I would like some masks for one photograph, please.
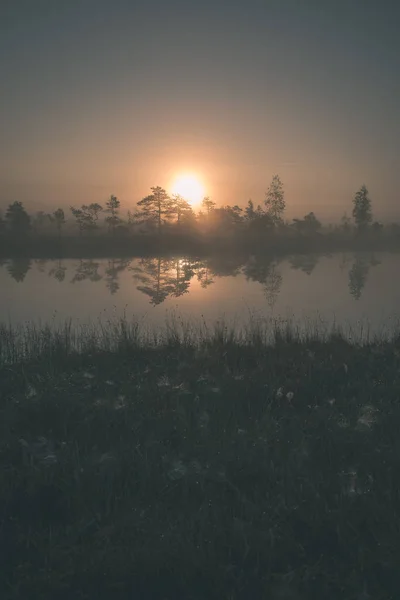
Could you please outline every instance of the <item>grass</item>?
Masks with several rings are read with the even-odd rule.
[[[172,320],[161,333],[143,332],[139,324],[123,320],[74,329],[70,323],[58,329],[28,325],[17,330],[1,326],[0,397],[0,598],[8,599],[212,599],[309,599],[386,600],[398,598],[400,587],[400,486],[400,336],[351,345],[341,331],[299,333],[290,325],[263,326],[254,322],[241,333],[220,323],[213,328],[199,327]]]

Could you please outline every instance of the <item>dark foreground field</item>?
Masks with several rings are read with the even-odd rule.
[[[121,323],[102,346],[88,333],[82,342],[83,355],[73,355],[69,328],[57,334],[32,330],[18,339],[5,327],[0,333],[3,362],[0,371],[0,598],[5,599],[106,599],[171,600],[302,599],[387,600],[400,597],[400,340],[351,347],[339,334],[321,342],[312,336],[302,341],[289,332],[275,335],[274,346],[267,346],[255,330],[241,342],[221,326],[196,342],[188,332],[179,336],[170,331],[165,340],[154,340],[153,348],[139,341],[137,330]],[[16,353],[23,343],[28,355],[23,362]]]

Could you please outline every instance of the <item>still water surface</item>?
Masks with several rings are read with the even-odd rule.
[[[250,313],[258,317],[291,318],[303,324],[320,318],[327,325],[334,321],[348,329],[360,330],[360,320],[364,325],[368,323],[371,333],[387,330],[394,326],[400,311],[400,254],[380,253],[336,254],[328,256],[294,256],[280,261],[252,257],[243,265],[228,257],[216,257],[203,261],[180,257],[173,258],[129,259],[35,260],[23,259],[3,260],[0,264],[0,320],[17,324],[29,320],[48,322],[72,318],[82,322],[126,314],[142,319],[150,326],[164,325],[166,315],[173,311],[184,318],[201,319],[211,322],[224,316],[227,321],[241,323],[248,320]]]

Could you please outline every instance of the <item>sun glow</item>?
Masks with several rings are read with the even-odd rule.
[[[173,184],[172,189],[172,193],[179,195],[191,204],[193,205],[200,204],[205,194],[203,186],[196,176],[192,175],[181,175],[176,178]]]

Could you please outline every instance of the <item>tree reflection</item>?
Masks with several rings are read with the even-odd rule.
[[[308,254],[306,255],[295,255],[290,258],[289,261],[292,269],[296,270],[300,270],[307,274],[307,275],[311,275],[319,261],[320,256],[313,254]]]
[[[231,257],[224,255],[218,256],[211,256],[207,261],[207,267],[215,276],[220,277],[236,277],[240,273],[242,264],[242,259],[238,257]]]
[[[31,259],[22,257],[20,258],[16,258],[10,260],[7,266],[7,270],[11,277],[17,282],[21,282],[24,280],[27,273],[31,267],[32,263]]]
[[[195,273],[194,268],[196,264],[187,259],[177,259],[172,262],[171,268],[173,269],[173,277],[171,277],[171,282],[173,286],[172,296],[178,297],[188,292],[190,282],[193,277]]]
[[[96,282],[102,279],[102,276],[98,272],[100,264],[92,260],[83,260],[81,259],[77,268],[74,276],[71,281],[71,283],[74,283],[83,281],[88,280],[92,282]]]
[[[63,263],[61,259],[59,259],[56,263],[56,265],[50,270],[48,274],[50,277],[54,277],[56,280],[60,282],[60,283],[64,281],[67,268]]]
[[[243,268],[243,272],[247,280],[250,280],[258,282],[262,284],[264,292],[268,305],[272,309],[275,305],[281,289],[283,279],[277,261],[268,257],[258,257],[252,256]]]
[[[133,266],[130,270],[134,272],[133,278],[138,281],[143,285],[136,286],[138,290],[150,297],[150,303],[155,306],[160,304],[166,300],[168,296],[179,297],[188,292],[191,280],[195,274],[196,262],[184,258],[172,259],[164,259],[160,257],[158,258],[142,259],[137,266]]]
[[[120,286],[118,281],[120,273],[124,271],[128,267],[131,262],[131,259],[111,259],[108,261],[108,265],[105,271],[106,288],[110,291],[111,296],[118,292]]]
[[[280,271],[277,266],[277,263],[274,263],[271,267],[270,271],[263,285],[264,289],[264,293],[267,300],[268,306],[273,309],[278,299],[282,284],[282,276]]]
[[[197,279],[203,289],[207,288],[210,285],[214,283],[213,273],[209,268],[206,262],[199,262],[196,269],[196,273]]]
[[[150,303],[154,306],[161,304],[173,292],[174,287],[170,279],[170,261],[160,258],[148,258],[140,260],[139,266],[131,268],[134,272],[133,278],[143,284],[136,288],[150,298]]]
[[[355,255],[353,264],[350,270],[349,269],[348,282],[349,292],[356,301],[360,299],[368,277],[369,272],[371,267],[375,267],[381,264],[379,260],[373,255],[368,257]]]

